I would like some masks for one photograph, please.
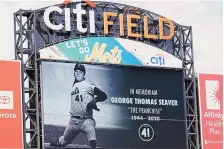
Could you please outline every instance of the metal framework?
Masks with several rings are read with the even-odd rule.
[[[56,43],[74,38],[97,36],[105,36],[103,30],[103,11],[110,11],[125,14],[123,15],[130,14],[147,15],[149,18],[149,33],[158,34],[158,18],[162,16],[143,9],[121,4],[106,2],[100,2],[95,2],[97,8],[91,8],[87,5],[83,3],[83,9],[87,10],[87,12],[91,9],[95,11],[95,16],[96,34],[92,34],[88,33],[84,34],[79,33],[76,28],[76,16],[71,13],[72,30],[71,32],[57,31],[53,31],[47,28],[44,23],[42,18],[45,8],[37,10],[20,10],[14,13],[15,56],[16,61],[21,59],[23,71],[21,75],[24,80],[23,82],[24,120],[25,131],[24,135],[25,139],[25,147],[31,149],[43,149],[42,138],[42,122],[41,115],[42,117],[41,101],[39,68],[38,57],[39,59],[38,50]],[[175,34],[173,38],[167,41],[146,39],[142,38],[132,38],[125,36],[119,38],[126,38],[132,40],[134,40],[157,47],[181,59],[183,63],[184,73],[184,87],[185,94],[184,98],[186,105],[187,135],[188,141],[188,149],[200,149],[199,126],[198,122],[199,116],[197,109],[196,90],[196,85],[194,68],[194,64],[192,31],[192,27],[180,25],[174,22],[175,28]],[[110,18],[115,22],[109,29],[109,34],[106,36],[119,37],[119,23],[118,18]],[[143,18],[135,22],[139,25],[132,32],[139,33],[143,33]],[[55,13],[51,17],[52,22],[60,21],[64,23],[63,14],[60,15]],[[72,3],[68,5],[56,5],[62,8],[65,7],[73,7],[78,3]],[[87,17],[83,17],[83,25],[87,26],[89,22]],[[126,17],[124,17],[124,25],[126,22]],[[125,29],[125,34],[127,34],[127,29]]]

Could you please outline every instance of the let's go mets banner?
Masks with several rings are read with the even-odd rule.
[[[23,125],[22,108],[21,83],[21,65],[20,61],[0,61],[0,71],[1,69],[0,78],[0,149],[23,149]]]
[[[223,75],[203,74],[199,74],[199,95],[200,107],[200,111],[201,137],[202,149],[223,149]]]
[[[124,65],[145,66],[175,68],[182,68],[182,61],[178,58],[160,49],[141,42],[121,38],[103,37],[91,37],[85,38],[73,39],[55,44],[53,45],[39,50],[40,58],[45,59],[64,60],[69,61],[92,62],[97,63],[120,64]]]

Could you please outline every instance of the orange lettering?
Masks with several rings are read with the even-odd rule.
[[[119,14],[120,28],[120,36],[124,36],[124,21],[123,14]]]
[[[113,17],[117,16],[117,13],[111,12],[104,12],[103,16],[104,14],[104,34],[108,34],[108,27],[109,25],[113,25],[113,22],[112,21],[108,21],[108,16],[115,16]]]
[[[141,34],[136,34],[132,32],[132,28],[135,27],[137,27],[137,24],[136,23],[132,23],[131,20],[132,18],[136,19],[140,19],[140,15],[127,15],[127,20],[128,32],[128,36],[133,37],[141,37]]]
[[[149,35],[148,32],[149,28],[148,30],[148,17],[146,16],[144,16],[144,37],[147,38],[157,39],[159,38],[155,35]]]
[[[174,27],[173,22],[165,18],[159,18],[159,25],[160,35],[160,39],[163,39],[168,40],[172,38],[174,34]],[[164,32],[163,28],[164,30],[163,23],[163,22],[167,22],[169,24],[170,30],[170,34],[168,36],[164,36]]]

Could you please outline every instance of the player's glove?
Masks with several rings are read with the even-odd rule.
[[[93,99],[93,100],[88,103],[87,106],[87,110],[89,110],[93,109],[97,111],[100,111],[100,109],[98,109],[96,102],[97,101]]]

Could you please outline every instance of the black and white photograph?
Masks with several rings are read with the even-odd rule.
[[[152,68],[145,68],[124,66],[77,63],[49,62],[41,61],[41,87],[43,114],[43,125],[44,145],[45,149],[52,149],[65,148],[69,149],[86,148],[105,148],[110,149],[115,148],[132,149],[130,148],[165,149],[186,149],[186,132],[185,109],[183,87],[183,74],[182,70],[167,70]]]

